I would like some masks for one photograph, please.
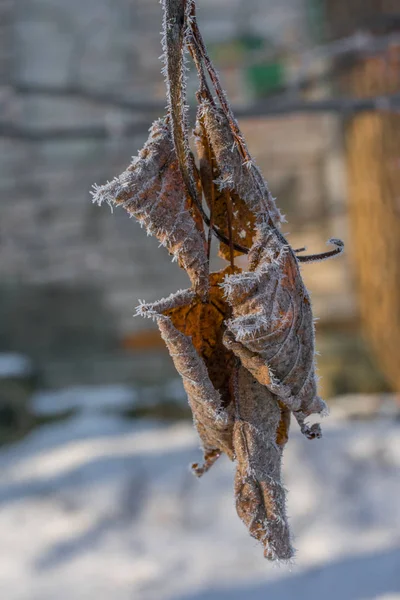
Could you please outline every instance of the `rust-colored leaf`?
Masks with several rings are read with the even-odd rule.
[[[232,269],[228,266],[225,270],[211,274],[208,301],[203,303],[200,298],[194,296],[190,304],[167,310],[163,314],[170,317],[175,327],[185,334],[191,337],[192,342],[198,353],[205,361],[210,378],[215,388],[220,392],[224,407],[228,406],[232,401],[232,394],[230,388],[230,379],[234,358],[232,353],[223,343],[223,334],[226,328],[225,321],[230,315],[231,309],[226,301],[221,285],[227,275],[232,274]]]
[[[215,204],[214,215],[214,221],[219,230],[229,239],[230,232],[229,232],[227,215],[229,208],[227,203],[230,196],[232,207],[232,236],[233,242],[246,248],[251,248],[255,232],[255,217],[243,200],[236,194],[232,191],[229,195],[219,192],[218,199]],[[230,251],[229,246],[221,241],[219,251],[219,255],[227,261],[230,257]],[[235,249],[234,256],[239,256],[243,254]]]
[[[175,327],[169,317],[163,317],[157,319],[162,336],[173,359],[176,368],[183,380],[184,385],[193,414],[195,424],[203,444],[205,464],[203,468],[195,466],[195,471],[200,475],[210,467],[213,462],[212,457],[218,458],[219,454],[224,452],[231,458],[233,457],[232,438],[232,419],[228,411],[224,409],[221,394],[214,386],[209,375],[205,362],[198,354],[190,337],[183,334]]]
[[[215,168],[216,170],[215,158],[213,154],[212,149],[209,143],[203,120],[198,114],[196,126],[193,132],[194,136],[196,149],[199,165],[199,170],[202,188],[208,207],[212,210],[214,203],[214,199],[216,188],[214,181],[216,177]]]
[[[149,235],[155,235],[187,272],[194,287],[201,296],[205,296],[208,284],[208,263],[203,229],[197,214],[187,196],[187,191],[180,172],[168,124],[165,119],[160,119],[153,124],[148,141],[129,167],[117,178],[103,186],[95,186],[92,200],[100,204],[105,201],[111,205],[121,205],[145,227]]]
[[[225,321],[230,313],[230,308],[225,299],[221,285],[227,275],[233,273],[229,266],[223,271],[211,274],[208,301],[204,302],[190,290],[185,290],[152,304],[142,305],[138,308],[138,314],[156,319],[177,370],[182,377],[194,418],[205,452],[205,464],[202,468],[195,465],[195,473],[200,475],[209,468],[222,451],[233,459],[232,436],[232,424],[234,412],[234,396],[232,384],[232,376],[236,359],[232,353],[223,343],[223,336],[225,329]]]
[[[278,402],[280,410],[281,415],[277,430],[276,441],[277,445],[283,448],[288,441],[289,437],[289,430],[290,426],[291,414],[290,410],[280,401],[276,398]]]
[[[236,244],[248,248],[252,246],[255,233],[255,216],[246,203],[233,190],[221,189],[214,183],[222,178],[217,166],[217,161],[206,131],[200,111],[199,112],[195,133],[197,154],[199,159],[199,167],[203,191],[206,201],[211,213],[212,222],[228,241],[232,235],[232,241]],[[230,245],[220,241],[219,250],[219,255],[226,260],[230,261]],[[234,257],[239,256],[244,253],[234,249]],[[227,218],[231,212],[231,219]]]

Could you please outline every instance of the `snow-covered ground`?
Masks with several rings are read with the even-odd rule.
[[[200,481],[188,471],[188,464],[200,457],[196,435],[191,425],[185,422],[166,425],[126,420],[116,414],[107,414],[107,401],[98,402],[104,411],[97,410],[92,395],[76,415],[64,421],[42,426],[20,442],[0,450],[0,598],[6,600],[308,600],[391,600],[400,599],[400,422],[384,417],[368,422],[351,422],[335,417],[324,420],[324,437],[321,441],[307,442],[294,427],[285,454],[285,482],[289,492],[289,510],[298,552],[296,565],[275,567],[266,562],[259,547],[236,515],[232,496],[233,468],[224,458]],[[43,412],[50,398],[44,395],[37,400],[37,409]],[[120,392],[122,405],[130,399]]]

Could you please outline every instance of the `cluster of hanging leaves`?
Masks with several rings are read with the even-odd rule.
[[[306,418],[313,413],[324,414],[327,405],[317,396],[314,357],[314,327],[310,300],[300,275],[299,262],[325,259],[340,253],[344,247],[340,240],[330,240],[337,248],[318,256],[298,256],[278,229],[282,218],[266,183],[251,157],[206,50],[196,21],[194,0],[163,0],[165,73],[167,82],[168,114],[153,125],[147,143],[125,172],[104,186],[95,186],[94,201],[122,206],[153,234],[187,273],[193,286],[152,304],[140,304],[136,314],[155,319],[177,370],[182,378],[204,452],[204,462],[191,467],[200,478],[224,452],[236,464],[235,493],[237,511],[252,536],[263,544],[265,556],[271,560],[290,560],[294,554],[286,515],[285,491],[281,479],[282,452],[288,439],[290,417],[293,413],[303,433],[310,439],[321,437],[320,425],[307,426]],[[189,49],[200,78],[197,119],[194,132],[197,161],[190,151],[186,105],[184,54]],[[231,263],[222,272],[208,273],[212,234],[219,239],[219,254]],[[234,264],[235,256],[248,254],[248,268],[245,272]],[[206,77],[207,72],[216,96],[211,93]]]

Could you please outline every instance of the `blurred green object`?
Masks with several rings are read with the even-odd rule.
[[[279,62],[270,62],[263,64],[257,64],[247,67],[246,72],[246,78],[250,86],[255,97],[263,97],[280,89],[284,84],[285,75],[284,70],[284,66]]]
[[[307,20],[308,30],[311,38],[314,43],[322,43],[326,37],[326,22],[327,24],[326,5],[325,0],[306,0],[306,4],[305,4]]]
[[[245,51],[249,51],[262,50],[267,46],[271,45],[269,41],[262,37],[254,34],[244,34],[239,37],[239,40]]]
[[[278,48],[273,45],[268,39],[254,34],[245,34],[231,40],[215,44],[211,46],[211,57],[223,68],[230,68],[235,67],[243,69],[245,80],[250,90],[250,95],[254,97],[263,97],[280,89],[285,84],[285,70],[282,58]],[[263,53],[272,57],[252,63],[252,59]]]

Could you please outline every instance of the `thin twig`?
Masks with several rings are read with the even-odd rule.
[[[190,22],[190,26],[192,30],[193,36],[200,51],[207,70],[216,92],[218,98],[231,127],[232,132],[244,159],[245,162],[251,161],[251,157],[245,144],[242,135],[235,117],[231,109],[226,95],[222,87],[217,73],[208,54],[202,35],[198,27],[195,14],[193,14]]]
[[[328,242],[336,246],[335,250],[334,250],[319,254],[298,256],[296,257],[299,262],[305,262],[303,263],[322,261],[331,258],[340,254],[344,251],[344,244],[341,240],[337,239],[330,239]],[[303,251],[303,249],[300,249],[293,252],[298,252]]]
[[[234,247],[233,236],[232,223],[233,219],[232,210],[232,202],[230,194],[228,190],[224,190],[224,194],[226,202],[227,210],[227,217],[229,237],[230,264],[233,270],[234,268]]]
[[[215,229],[214,226],[215,190],[215,184],[213,180],[211,181],[210,198],[210,224],[208,232],[208,260],[210,261],[211,252],[212,236],[212,231]],[[211,169],[213,169],[213,165],[211,149],[208,143],[208,149],[207,147],[209,163],[211,164]]]
[[[187,117],[185,113],[186,103],[186,86],[184,70],[185,18],[186,0],[163,0],[164,20],[163,26],[164,34],[163,42],[165,55],[165,71],[167,84],[168,106],[168,111],[171,121],[171,130],[177,157],[181,173],[188,192],[194,203],[198,205],[199,201],[192,170],[192,166],[189,156],[188,129]]]
[[[207,99],[212,105],[215,105],[211,92],[208,85],[202,61],[202,58],[198,46],[194,37],[192,33],[187,37],[187,45],[198,74],[199,79],[200,83],[200,89],[198,93],[203,99]]]
[[[183,57],[186,40],[185,34],[187,23],[187,0],[164,0],[164,40],[165,60],[169,108],[169,115],[171,119],[171,129],[176,153],[180,170],[188,193],[192,201],[198,209],[205,223],[221,241],[229,243],[220,231],[210,224],[210,220],[205,212],[195,184],[194,174],[195,166],[193,158],[189,150],[187,117],[185,112],[186,100]]]

